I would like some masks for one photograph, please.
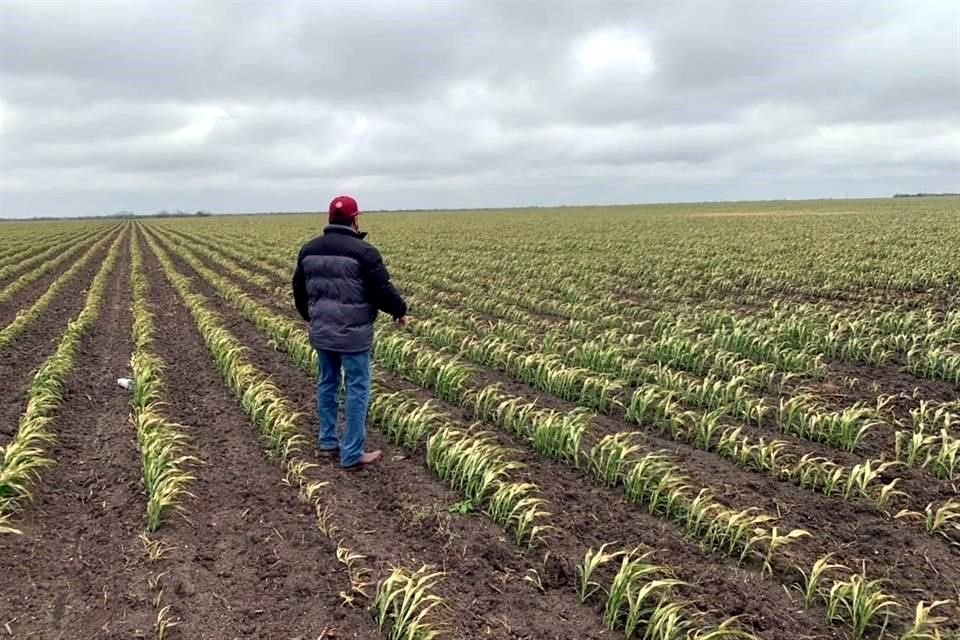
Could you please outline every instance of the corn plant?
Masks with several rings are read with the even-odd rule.
[[[577,410],[566,414],[551,410],[538,413],[533,418],[532,441],[533,446],[536,451],[549,457],[577,465],[579,461],[581,443],[590,421],[590,413],[584,410]]]
[[[430,567],[424,566],[412,573],[408,573],[401,568],[396,568],[385,578],[378,583],[372,606],[373,611],[379,627],[389,640],[431,640],[440,637],[441,633],[432,619],[432,613],[435,608],[443,605],[443,599],[431,592],[443,577],[444,573],[433,571]]]
[[[622,480],[626,465],[633,459],[634,454],[642,450],[641,446],[635,443],[635,434],[627,432],[605,435],[589,452],[588,459],[590,470],[605,486],[614,486]]]
[[[540,489],[535,485],[528,483],[503,483],[491,496],[487,508],[487,512],[493,520],[512,533],[517,544],[527,548],[543,542],[547,533],[551,530],[551,526],[537,523],[552,515],[542,508],[547,505],[547,501],[534,495]]]
[[[492,434],[482,432],[472,433],[452,427],[444,427],[433,433],[426,441],[427,465],[439,476],[465,495],[475,506],[485,503],[497,489],[500,483],[511,470],[518,469],[520,465],[507,459],[509,452],[498,444]]]
[[[864,573],[851,575],[847,580],[839,580],[834,583],[826,594],[826,613],[828,621],[845,623],[851,627],[851,640],[860,640],[865,638],[869,630],[877,628],[880,638],[884,635],[892,610],[900,605],[894,598],[882,591],[883,580],[869,580]]]
[[[960,543],[960,500],[949,500],[935,509],[932,502],[927,505],[923,513],[904,509],[896,514],[894,518],[916,518],[923,521],[926,531],[931,534],[940,534],[950,539],[956,535]]]
[[[942,637],[937,626],[948,621],[949,617],[932,615],[934,609],[951,604],[948,600],[933,601],[928,605],[923,601],[919,601],[914,610],[914,615],[909,627],[900,635],[898,640],[941,640]]]
[[[601,584],[593,580],[594,571],[611,561],[619,558],[628,552],[622,551],[607,553],[605,549],[615,543],[607,543],[600,546],[599,550],[588,549],[582,560],[577,566],[578,583],[577,590],[580,602],[584,603],[595,593],[604,589]]]
[[[804,602],[804,606],[808,608],[812,606],[816,599],[825,597],[825,593],[821,586],[827,573],[835,570],[846,569],[848,568],[842,565],[829,563],[833,553],[828,553],[815,561],[808,573],[802,569],[796,569],[801,573],[802,577],[800,585],[800,589]]]

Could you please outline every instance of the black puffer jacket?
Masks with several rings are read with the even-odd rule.
[[[378,250],[364,240],[365,235],[343,225],[328,225],[322,234],[303,246],[299,254],[293,280],[293,290],[296,307],[303,318],[310,323],[309,333],[312,346],[316,349],[345,353],[356,353],[370,350],[373,339],[373,325],[379,309],[398,319],[406,314],[406,303],[393,286]]]

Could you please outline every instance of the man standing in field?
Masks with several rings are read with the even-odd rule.
[[[406,303],[391,283],[380,253],[363,239],[367,235],[359,231],[359,206],[351,196],[338,196],[329,204],[329,222],[322,234],[304,245],[300,251],[293,279],[293,290],[296,307],[303,319],[310,323],[309,336],[319,360],[319,378],[317,386],[317,407],[319,422],[319,449],[324,456],[339,456],[342,469],[355,470],[375,463],[383,456],[381,451],[364,452],[365,423],[370,393],[370,353],[374,332],[374,322],[380,309],[392,316],[401,329],[406,323]],[[345,427],[341,442],[336,428],[341,370],[345,379]]]

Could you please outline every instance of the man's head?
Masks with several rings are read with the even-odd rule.
[[[329,223],[339,225],[350,226],[357,229],[360,212],[357,202],[353,197],[346,195],[341,195],[336,197],[330,202],[329,209]]]

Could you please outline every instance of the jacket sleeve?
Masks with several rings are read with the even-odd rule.
[[[302,264],[302,251],[298,258],[292,280],[292,286],[295,305],[302,318],[308,322],[310,321],[309,312],[309,307],[305,276]]]
[[[378,309],[396,318],[404,317],[407,312],[407,304],[390,281],[390,277],[380,254],[376,249],[371,247],[363,268],[363,277],[365,289],[370,300]]]

